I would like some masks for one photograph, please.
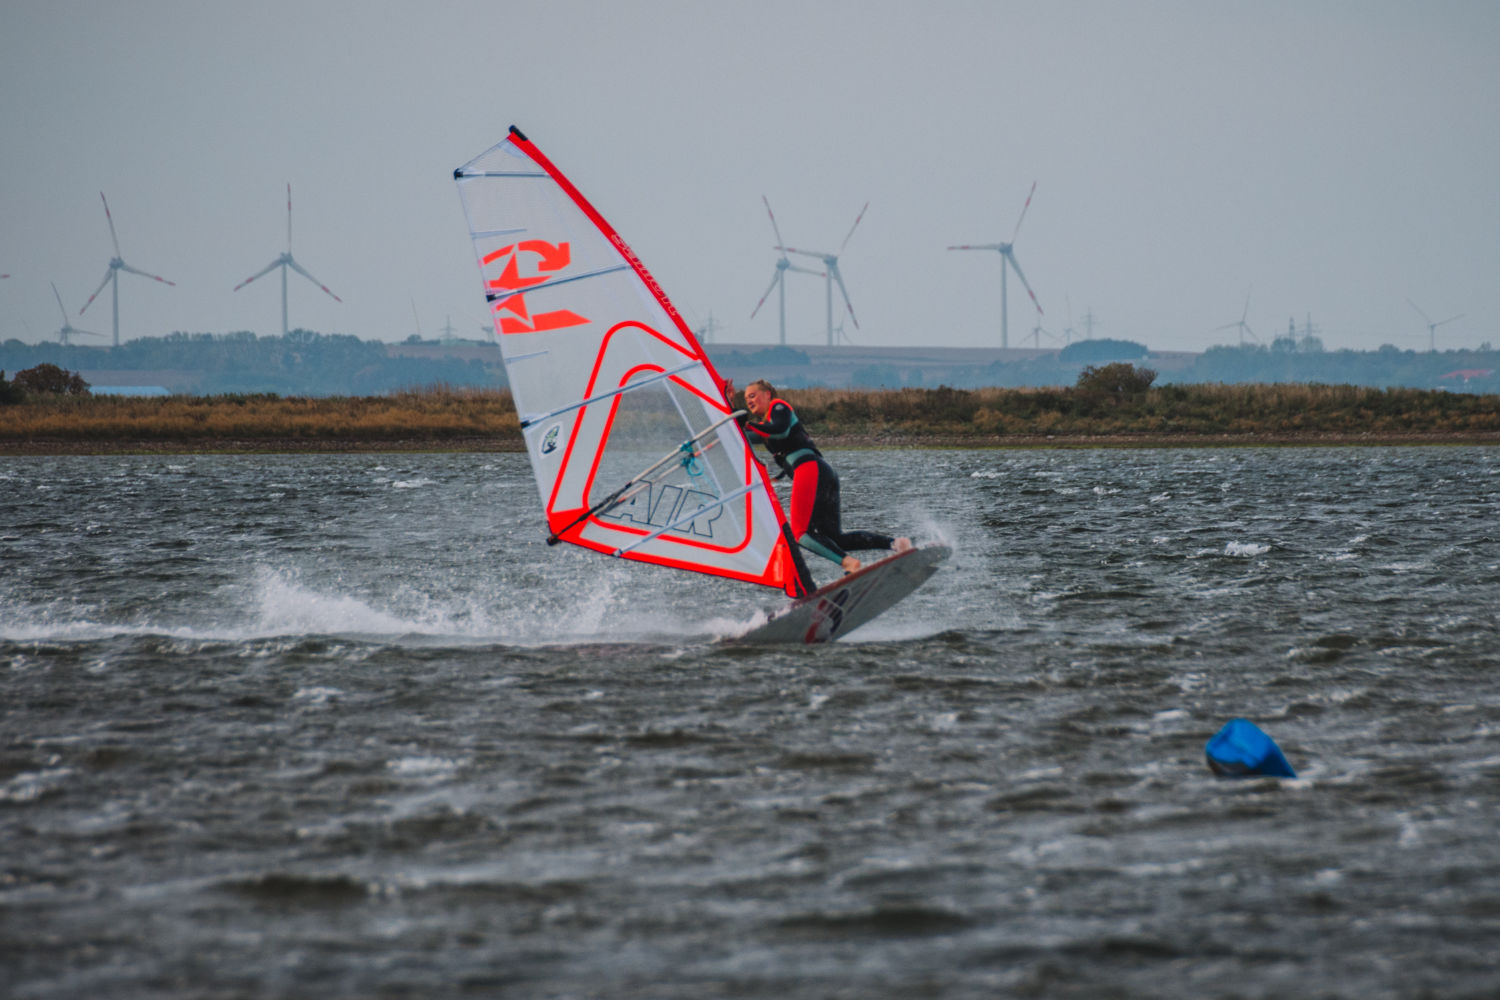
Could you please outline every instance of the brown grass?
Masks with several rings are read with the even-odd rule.
[[[519,423],[508,391],[443,389],[375,397],[323,398],[284,398],[268,395],[238,395],[207,397],[58,397],[0,409],[0,445],[33,442],[137,442],[148,448],[155,442],[173,442],[193,447],[231,441],[251,451],[257,443],[287,446],[341,443],[355,447],[379,443],[402,442],[441,446],[444,442],[492,440],[498,445],[520,448]]]
[[[1279,384],[1275,385],[1170,385],[1135,393],[1098,393],[1073,389],[1013,389],[789,390],[784,393],[819,442],[826,445],[937,445],[985,447],[1034,444],[1187,444],[1469,441],[1500,443],[1500,397],[1422,390]],[[242,451],[519,450],[522,446],[518,421],[509,391],[438,388],[374,397],[306,398],[247,395],[204,397],[49,397],[0,408],[0,453],[115,451]]]

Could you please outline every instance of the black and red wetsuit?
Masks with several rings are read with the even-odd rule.
[[[783,475],[790,474],[793,480],[789,517],[791,534],[801,546],[839,564],[848,550],[891,549],[895,541],[891,536],[861,530],[844,532],[841,527],[840,483],[837,473],[823,458],[791,406],[783,400],[774,399],[764,421],[742,418],[741,425],[754,436],[750,439],[764,445],[781,468]]]

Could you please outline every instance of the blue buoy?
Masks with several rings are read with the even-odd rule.
[[[1294,778],[1296,774],[1275,742],[1253,723],[1244,719],[1233,719],[1224,725],[1207,743],[1205,749],[1208,764],[1215,774],[1224,777],[1268,776]]]

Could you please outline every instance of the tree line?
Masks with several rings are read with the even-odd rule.
[[[250,332],[220,334],[176,332],[164,337],[138,338],[113,348],[47,343],[29,345],[13,339],[0,344],[0,369],[18,371],[49,363],[68,370],[169,371],[190,374],[193,394],[272,393],[309,396],[378,394],[435,384],[488,387],[506,384],[496,351],[494,367],[479,361],[392,356],[384,343],[346,335],[295,330],[285,335],[258,336]]]
[[[500,387],[506,384],[497,350],[491,362],[395,355],[386,343],[298,330],[281,335],[182,333],[132,340],[116,348],[7,341],[0,345],[0,370],[21,371],[47,362],[68,370],[170,371],[188,376],[193,394],[269,392],[305,396],[375,394],[436,384],[464,387]],[[1440,388],[1469,393],[1500,393],[1500,353],[1489,348],[1432,352],[1403,350],[1387,345],[1375,351],[1323,351],[1283,337],[1272,345],[1212,346],[1183,367],[1161,368],[1160,384],[1225,383],[1355,385],[1379,388]],[[1146,345],[1130,341],[1100,339],[1073,343],[1059,352],[1022,360],[1001,360],[964,369],[923,370],[919,363],[870,365],[853,371],[854,388],[1007,388],[1067,386],[1073,384],[1085,364],[1153,361]],[[748,353],[709,346],[716,366],[777,366],[788,386],[823,386],[818,363],[794,347],[769,347]]]

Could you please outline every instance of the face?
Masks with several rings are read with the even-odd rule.
[[[744,390],[746,408],[755,418],[764,418],[768,413],[772,400],[771,395],[759,386],[752,385]]]

